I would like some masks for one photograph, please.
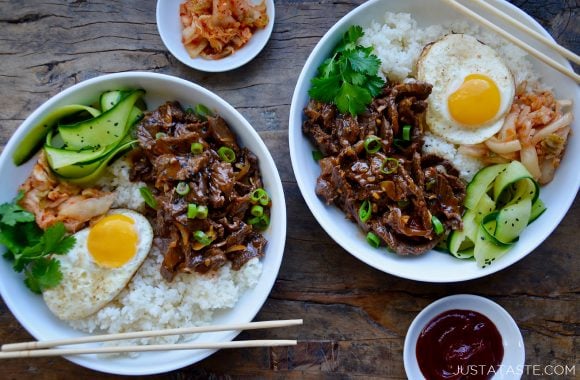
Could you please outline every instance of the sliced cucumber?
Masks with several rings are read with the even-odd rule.
[[[131,91],[113,90],[115,91],[111,91],[105,92],[101,95],[99,102],[102,110],[104,112],[109,110],[119,103],[122,99],[131,94]],[[145,105],[140,103],[142,100],[142,98],[138,99],[133,107],[129,116],[128,121],[129,126],[131,126],[136,122],[140,120],[143,116],[143,111],[138,107],[141,106],[145,107]]]
[[[455,230],[451,232],[448,238],[448,249],[450,253],[456,257],[461,258],[457,255],[459,251],[464,250],[473,246],[473,240],[469,236],[468,232],[472,229],[475,224],[475,212],[468,209],[462,217],[463,229],[461,230]]]
[[[99,179],[102,175],[104,171],[108,166],[111,161],[117,158],[122,154],[133,147],[133,145],[137,143],[137,140],[129,140],[129,141],[121,143],[102,160],[91,164],[91,168],[94,170],[88,174],[81,177],[66,177],[61,175],[62,178],[71,183],[83,186],[87,186],[91,185]]]
[[[538,198],[533,204],[529,221],[529,225],[545,212],[547,208],[541,199]]]
[[[483,224],[480,224],[473,253],[477,264],[481,267],[484,268],[488,266],[509,251],[511,245],[499,245],[495,243],[486,229]]]
[[[501,172],[496,179],[493,186],[493,198],[497,201],[499,200],[503,192],[508,189],[510,185],[515,184],[525,179],[532,182],[534,186],[534,193],[530,194],[532,199],[532,204],[539,197],[539,186],[525,167],[525,166],[518,161],[512,161],[506,168],[506,170]]]
[[[496,226],[494,236],[499,241],[506,244],[516,241],[521,233],[526,227],[530,218],[532,206],[530,198],[524,198],[517,202],[506,206],[500,209],[497,215],[496,222]]]
[[[467,209],[474,210],[477,206],[483,195],[487,193],[496,178],[503,170],[507,168],[508,164],[499,164],[497,165],[489,166],[479,171],[468,185],[466,191],[466,196],[464,202],[464,204]]]
[[[114,145],[104,146],[95,150],[69,150],[57,148],[47,145],[44,146],[45,151],[48,162],[51,168],[56,171],[64,167],[81,163],[89,163],[102,157],[116,147]]]
[[[70,116],[82,111],[86,111],[94,117],[98,117],[101,112],[94,108],[82,105],[73,104],[71,105],[67,105],[57,108],[47,115],[36,125],[32,129],[24,138],[16,150],[13,155],[13,161],[16,166],[21,165],[32,157],[42,146],[43,139],[47,136],[48,132],[52,130],[59,120],[67,116]]]
[[[61,136],[68,149],[74,149],[78,150],[89,147],[97,148],[114,144],[118,144],[125,136],[129,128],[128,123],[131,112],[136,101],[143,96],[144,90],[136,90],[124,98],[112,108],[93,119],[70,125],[60,125],[58,128]]]

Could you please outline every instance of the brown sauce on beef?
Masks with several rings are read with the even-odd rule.
[[[251,216],[250,192],[263,187],[257,157],[247,149],[238,145],[234,134],[222,118],[209,116],[204,121],[193,113],[184,111],[178,102],[167,102],[152,112],[148,112],[138,126],[136,131],[140,147],[132,155],[133,164],[131,180],[146,182],[152,191],[157,203],[156,210],[149,209],[149,216],[155,231],[155,243],[164,255],[161,271],[162,276],[170,282],[177,272],[194,272],[205,273],[219,268],[230,261],[234,270],[238,270],[250,259],[263,256],[266,241],[260,232],[246,222]],[[208,207],[208,216],[204,219],[186,217],[189,203]],[[195,231],[212,232],[216,238],[208,245],[200,249],[193,236]],[[233,150],[236,157],[233,163],[224,162],[218,155],[218,149],[225,146]],[[190,191],[184,195],[177,194],[176,188],[180,182],[188,183]],[[191,143],[200,143],[204,145],[203,153],[191,153]]]
[[[303,124],[303,131],[324,157],[319,162],[322,171],[316,182],[316,193],[328,204],[334,204],[344,211],[347,218],[358,224],[365,233],[373,232],[393,251],[401,255],[421,255],[434,247],[452,230],[462,228],[461,216],[463,211],[462,205],[465,194],[465,185],[458,177],[458,172],[448,161],[433,155],[426,155],[421,152],[423,143],[424,115],[427,105],[426,100],[431,91],[431,85],[419,82],[390,85],[384,88],[382,94],[373,100],[366,112],[356,117],[340,114],[335,106],[311,100],[305,109],[306,119]],[[365,150],[364,142],[370,135],[380,138],[381,149],[372,155]],[[358,210],[366,200],[372,203],[372,216],[366,221],[361,220]],[[392,163],[395,159],[399,164],[392,173],[381,169],[387,157]],[[432,216],[437,216],[446,231],[437,235],[432,224]],[[410,138],[405,142],[401,136],[405,125],[411,125]]]

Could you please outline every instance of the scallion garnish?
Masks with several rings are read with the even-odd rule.
[[[176,193],[182,196],[184,196],[188,194],[190,190],[189,184],[186,182],[179,182],[175,189]]]
[[[148,206],[154,209],[158,208],[157,207],[157,202],[155,198],[148,187],[141,187],[139,190],[141,195]]]
[[[372,247],[377,248],[380,246],[380,239],[377,235],[372,232],[368,232],[367,236],[366,237],[367,241]]]
[[[312,156],[315,161],[319,161],[320,160],[325,157],[324,156],[323,153],[317,150],[313,151],[312,152]]]
[[[187,218],[192,219],[196,218],[197,214],[197,205],[193,203],[189,203],[191,204],[188,204],[187,214]]]
[[[203,152],[204,148],[203,144],[198,142],[195,142],[191,144],[191,148],[190,149],[192,154],[200,154]]]
[[[167,134],[163,132],[158,132],[155,134],[155,138],[158,139],[164,138],[167,137]]]
[[[256,217],[261,217],[264,213],[263,207],[259,205],[254,205],[251,209],[251,214]]]
[[[198,104],[197,106],[196,104],[194,111],[197,116],[201,119],[206,121],[208,116],[213,116],[213,114],[209,108],[202,104]]]
[[[197,208],[197,219],[206,219],[208,215],[208,207],[203,205],[198,205]]]
[[[391,174],[397,171],[398,165],[399,167],[399,162],[397,159],[388,157],[384,160],[381,166],[381,167],[380,171],[385,174]]]
[[[364,147],[367,153],[372,154],[376,153],[380,150],[382,146],[380,138],[376,136],[372,135],[368,137],[367,137],[364,142]]]
[[[264,214],[260,216],[256,216],[248,220],[248,224],[249,224],[255,227],[260,230],[264,230],[265,229],[269,226],[270,222],[270,220],[267,214]]]
[[[209,245],[212,241],[207,235],[207,234],[200,230],[198,230],[194,232],[194,237],[196,241],[205,246]]]
[[[368,200],[364,200],[359,209],[359,217],[362,222],[367,222],[370,218],[372,214],[372,205]]]
[[[235,161],[236,157],[235,153],[231,148],[223,146],[218,149],[218,154],[221,160],[228,163],[231,163]]]
[[[411,126],[409,125],[405,125],[402,130],[402,139],[405,141],[410,141],[411,139]]]
[[[434,232],[438,235],[442,234],[444,231],[444,227],[440,220],[434,215],[433,215],[431,219],[432,225]]]
[[[257,204],[258,203],[264,206],[266,206],[269,204],[270,200],[268,193],[262,188],[258,188],[256,189],[250,193],[250,200],[253,204]]]

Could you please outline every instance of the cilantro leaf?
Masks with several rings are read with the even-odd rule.
[[[320,78],[316,77],[311,80],[312,85],[309,91],[309,95],[313,98],[329,103],[332,102],[337,95],[340,87],[340,82],[341,80],[339,76],[332,76],[327,78]]]
[[[353,117],[365,111],[367,106],[380,92],[385,83],[377,74],[381,64],[379,58],[373,54],[373,48],[357,45],[358,40],[365,34],[361,26],[355,25],[348,29],[335,49],[331,57],[326,59],[318,68],[317,76],[311,80],[311,86],[309,93],[311,98],[327,103],[332,103],[336,105],[341,113],[350,113]]]
[[[40,294],[43,290],[57,286],[62,279],[62,273],[60,270],[60,263],[57,259],[43,257],[41,259],[34,261],[26,271],[25,274],[25,284],[34,292]]]
[[[44,250],[46,253],[57,254],[63,254],[69,251],[75,243],[76,240],[74,236],[65,237],[66,230],[64,225],[62,222],[58,222],[46,230],[42,238],[42,242],[44,243]]]
[[[383,79],[375,75],[376,76],[368,77],[366,82],[364,86],[370,93],[373,98],[379,95],[385,83]]]
[[[361,49],[348,51],[343,53],[346,59],[354,71],[368,75],[376,75],[381,64],[381,61],[374,55],[368,53],[368,52]]]
[[[29,222],[33,222],[35,219],[34,214],[27,211],[18,205],[14,203],[5,203],[0,206],[0,223],[10,226],[14,226],[18,223]]]
[[[364,89],[364,88],[352,85],[347,82],[344,82],[336,98],[336,105],[341,113],[349,113],[352,115],[356,115],[365,111],[367,105],[372,101],[372,97],[368,90]]]

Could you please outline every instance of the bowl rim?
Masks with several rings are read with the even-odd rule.
[[[301,127],[303,118],[302,109],[303,105],[298,105],[301,94],[300,90],[307,78],[307,68],[312,66],[317,52],[323,48],[343,26],[353,23],[357,16],[366,10],[384,2],[384,0],[370,0],[353,9],[337,21],[323,36],[315,46],[309,55],[298,78],[292,98],[289,116],[289,148],[292,167],[299,188],[305,202],[318,223],[322,227],[332,240],[351,255],[366,264],[380,271],[400,278],[427,283],[453,283],[471,280],[484,277],[508,268],[527,256],[543,243],[558,226],[567,214],[576,196],[572,195],[563,203],[559,203],[565,207],[566,211],[551,220],[555,222],[546,230],[547,234],[545,238],[529,248],[527,252],[508,264],[506,260],[500,260],[496,265],[481,269],[477,273],[465,275],[461,273],[455,273],[454,277],[444,278],[430,278],[426,279],[420,274],[399,273],[383,266],[362,254],[349,244],[349,238],[344,235],[336,234],[335,227],[332,223],[327,223],[322,216],[315,212],[317,204],[321,202],[318,198],[314,199],[309,194],[307,188],[315,186],[307,181],[305,176],[298,175],[301,171],[297,149],[299,139],[307,139],[300,131],[298,140],[293,131]],[[555,41],[553,37],[533,18],[521,9],[505,0],[492,0],[509,9],[514,17],[530,23],[534,29],[550,40]],[[570,62],[558,55],[554,58],[567,67],[572,68]],[[580,172],[576,179],[576,194],[580,185]],[[425,254],[432,254],[436,251],[432,250]],[[331,205],[325,207],[337,207]]]
[[[106,74],[79,82],[63,90],[52,96],[33,111],[20,125],[10,138],[0,156],[0,173],[8,165],[13,165],[11,154],[16,146],[33,126],[32,122],[52,108],[62,99],[76,92],[88,87],[105,82],[111,82],[116,80],[125,81],[153,80],[165,83],[177,83],[191,90],[192,97],[199,93],[212,99],[231,114],[235,116],[236,122],[236,134],[240,134],[240,129],[244,134],[244,139],[255,140],[262,152],[259,160],[272,168],[270,181],[273,186],[269,191],[277,193],[279,206],[277,221],[280,223],[279,232],[274,241],[268,240],[267,252],[278,252],[271,268],[263,268],[258,281],[254,287],[246,290],[251,291],[260,287],[260,281],[269,281],[261,286],[268,285],[268,290],[260,292],[251,304],[252,307],[243,309],[252,317],[247,322],[253,320],[264,305],[275,284],[283,259],[287,228],[286,200],[280,176],[275,162],[268,148],[260,136],[243,115],[224,99],[213,92],[195,83],[173,76],[165,74],[140,71],[131,71],[116,73]],[[129,367],[125,370],[118,369],[114,370],[108,369],[106,361],[85,361],[82,356],[62,356],[66,359],[76,364],[96,371],[118,375],[146,375],[162,373],[185,367],[197,363],[218,351],[217,349],[200,350],[201,355],[191,360],[185,358],[177,361],[164,362],[157,362],[151,367]],[[20,301],[12,297],[6,297],[9,292],[6,281],[0,279],[0,295],[7,307],[20,324],[36,339],[40,339],[42,333],[35,325],[33,319],[25,316],[23,311],[19,309],[18,305]],[[224,340],[233,340],[241,331],[225,332]],[[228,310],[234,310],[237,304]],[[87,334],[78,330],[72,329],[83,334]]]
[[[525,360],[525,345],[521,331],[512,316],[499,304],[487,298],[478,295],[466,294],[456,294],[441,298],[432,302],[420,311],[415,317],[407,330],[404,343],[403,354],[403,360],[406,374],[409,379],[415,374],[411,372],[411,368],[421,372],[418,365],[415,352],[416,346],[416,340],[420,332],[428,322],[438,315],[447,311],[456,309],[463,310],[471,310],[482,314],[492,321],[500,333],[504,350],[504,356],[501,364],[503,367],[506,356],[505,352],[506,340],[510,349],[515,346],[518,363],[513,363],[509,365],[514,369],[523,367]],[[498,327],[497,319],[502,319],[507,325],[507,330],[500,331],[500,327]],[[461,307],[468,302],[477,305],[476,307]],[[494,319],[490,316],[494,314],[498,317]]]
[[[265,47],[271,38],[275,21],[275,4],[274,0],[263,0],[267,7],[267,11],[269,18],[268,24],[264,29],[265,35],[258,45],[252,46],[252,52],[242,59],[236,59],[235,52],[231,56],[232,58],[229,64],[217,65],[211,63],[216,61],[200,58],[191,58],[186,51],[185,55],[175,50],[169,38],[171,37],[166,34],[164,24],[169,21],[161,17],[161,6],[167,4],[166,0],[157,0],[156,9],[156,24],[159,35],[166,49],[179,61],[183,64],[198,71],[213,73],[217,73],[230,71],[239,68],[253,60]],[[246,43],[241,49],[248,48]],[[182,3],[186,0],[177,0]]]

